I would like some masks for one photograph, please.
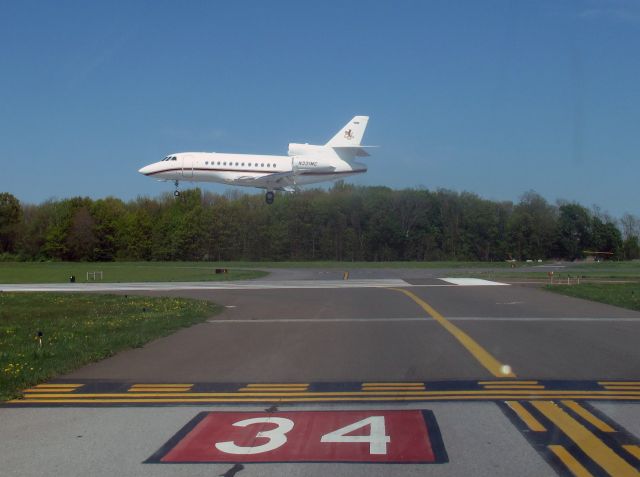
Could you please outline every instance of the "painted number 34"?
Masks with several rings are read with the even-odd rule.
[[[369,454],[374,455],[387,455],[387,445],[391,439],[386,434],[384,416],[371,416],[325,434],[320,439],[320,443],[369,443]],[[287,442],[286,434],[294,428],[294,421],[288,418],[270,417],[259,417],[238,421],[231,425],[238,427],[245,427],[257,424],[276,424],[276,428],[265,431],[257,432],[255,437],[269,439],[266,443],[255,446],[238,446],[232,441],[228,441],[215,443],[215,447],[220,451],[228,454],[243,455],[252,455],[272,451],[281,447]],[[367,426],[369,426],[369,435],[347,435]]]

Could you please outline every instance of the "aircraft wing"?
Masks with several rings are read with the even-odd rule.
[[[295,188],[295,180],[296,172],[292,171],[285,172],[280,172],[257,177],[253,176],[241,176],[234,180],[226,181],[233,184],[233,183],[261,188],[280,190],[291,190]]]
[[[331,166],[325,167],[314,167],[310,168],[298,167],[291,171],[282,172],[267,174],[260,176],[241,176],[235,179],[225,181],[230,184],[249,186],[273,190],[293,191],[297,189],[295,177],[303,174],[309,171],[316,173],[331,173],[335,171],[335,167]]]

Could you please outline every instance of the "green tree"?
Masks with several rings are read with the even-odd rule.
[[[540,259],[550,257],[556,230],[557,213],[555,208],[549,204],[543,197],[533,191],[529,191],[522,196],[519,203],[515,206],[508,222],[508,233],[513,257],[520,259]]]
[[[0,253],[7,252],[11,253],[15,251],[18,237],[18,230],[22,217],[22,209],[20,203],[16,197],[9,193],[5,192],[0,193]]]
[[[559,215],[557,227],[557,232],[554,250],[560,257],[572,260],[584,257],[584,251],[590,247],[591,243],[591,218],[588,210],[584,207],[576,203],[564,203],[559,206]]]

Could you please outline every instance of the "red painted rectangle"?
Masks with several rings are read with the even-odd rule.
[[[447,461],[435,419],[430,411],[407,410],[399,411],[368,411],[355,411],[243,412],[202,412],[148,461],[151,462],[176,463],[255,462],[357,462],[430,463]]]

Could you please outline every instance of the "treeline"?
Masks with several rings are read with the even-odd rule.
[[[579,204],[563,202],[551,204],[534,192],[526,192],[518,203],[489,201],[471,193],[442,190],[433,191],[417,189],[394,190],[383,187],[359,187],[338,183],[330,190],[310,190],[291,195],[280,194],[272,206],[265,205],[263,195],[245,195],[236,191],[221,195],[195,189],[184,191],[179,199],[167,194],[155,199],[143,197],[127,202],[114,198],[94,200],[80,197],[47,201],[38,205],[22,204],[12,194],[0,193],[0,255],[5,260],[65,260],[80,261],[149,260],[304,260],[375,261],[404,260],[410,261],[461,260],[493,261],[560,258],[569,260],[584,257],[585,251],[612,252],[615,260],[640,258],[640,221],[629,213],[618,221],[598,210],[590,210]]]

